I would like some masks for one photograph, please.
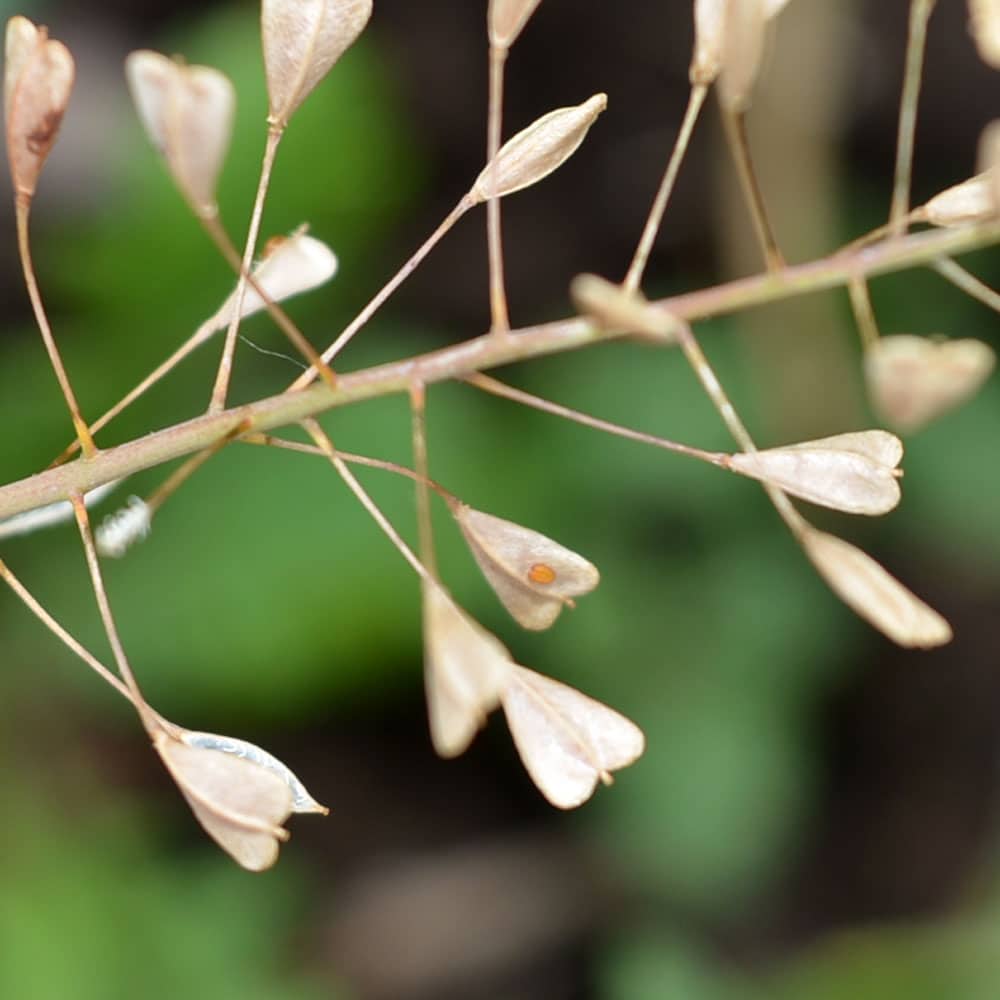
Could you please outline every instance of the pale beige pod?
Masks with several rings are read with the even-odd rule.
[[[722,68],[726,11],[729,0],[695,0],[694,7],[695,42],[692,60],[689,71],[690,82],[694,86],[708,86],[716,80]]]
[[[769,482],[787,493],[819,505],[853,514],[881,515],[897,507],[901,496],[898,466],[903,454],[903,444],[896,436],[880,429],[846,434],[756,452],[734,454],[728,458],[728,467],[748,477]]]
[[[465,751],[491,711],[500,704],[500,696],[513,660],[501,642],[462,612],[442,588],[425,582],[423,589],[423,619],[425,654],[425,684],[431,739],[437,753],[446,758],[458,756]]]
[[[945,644],[952,639],[952,628],[941,615],[913,594],[866,553],[838,537],[810,528],[801,537],[804,549],[818,571],[838,596],[861,617],[899,645],[906,647],[931,648]]]
[[[48,38],[46,30],[37,28],[27,18],[16,16],[8,22],[6,36],[6,62],[4,78],[7,147],[11,174],[16,193],[23,198],[33,197],[43,165],[55,142],[72,92],[75,78],[75,62],[65,45]]]
[[[566,685],[520,666],[513,666],[503,693],[503,706],[510,731],[521,759],[532,780],[551,804],[562,809],[575,808],[591,797],[599,781],[610,785],[612,772],[629,765],[641,756],[645,748],[645,736],[637,725],[616,711]]]
[[[993,68],[1000,69],[1000,0],[969,0],[970,29],[980,55],[984,62]]]
[[[639,293],[629,293],[622,287],[594,274],[580,274],[571,281],[570,294],[578,309],[589,316],[606,329],[616,329],[637,334],[659,343],[676,343],[677,320],[664,310],[651,304]]]
[[[986,221],[997,216],[998,203],[995,194],[995,174],[988,170],[939,193],[914,213],[917,221],[925,221],[940,227],[949,227]]]
[[[141,121],[151,141],[164,157],[173,179],[187,199],[201,215],[215,215],[217,183],[230,145],[236,98],[234,86],[224,74],[210,67],[181,64],[154,51],[140,50],[131,53],[126,60],[126,78]]]
[[[764,50],[768,20],[764,0],[730,0],[726,16],[723,40],[722,66],[718,82],[720,103],[729,111],[739,113],[746,111],[750,105],[752,91],[759,72]]]
[[[488,30],[491,44],[498,48],[508,48],[512,46],[539,4],[541,0],[490,0],[488,10]]]
[[[594,590],[600,579],[599,572],[588,560],[537,531],[474,509],[464,504],[457,504],[453,513],[475,559],[502,603],[522,627],[533,630],[544,630],[554,623],[564,606],[573,606],[573,599]]]
[[[220,750],[191,746],[160,731],[153,736],[153,745],[203,828],[241,866],[254,872],[270,868],[277,860],[280,842],[287,840],[289,835],[282,825],[293,810],[293,793],[281,776],[250,761]]]
[[[262,0],[262,36],[269,103],[269,122],[282,128],[297,108],[356,39],[367,24],[372,12],[372,0]]]
[[[908,335],[882,337],[865,352],[865,372],[873,407],[890,425],[904,432],[912,432],[971,398],[983,385],[995,366],[995,354],[987,344],[974,339],[940,340]]]
[[[470,193],[473,203],[483,202],[493,197],[502,197],[535,184],[557,169],[578,149],[594,121],[607,106],[607,95],[597,94],[581,105],[554,110],[540,118],[506,142],[499,151],[495,160],[490,162],[479,175]]]

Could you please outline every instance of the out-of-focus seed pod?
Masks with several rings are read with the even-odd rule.
[[[873,407],[889,425],[903,432],[913,432],[972,397],[979,389],[995,367],[995,354],[989,346],[975,339],[939,340],[909,335],[895,335],[881,338],[865,352],[865,372]]]
[[[582,274],[574,278],[570,287],[570,293],[576,307],[606,329],[618,329],[629,332],[659,343],[674,343],[676,339],[677,320],[667,312],[650,304],[640,293],[628,293],[620,286],[596,275]]]
[[[494,47],[506,49],[512,46],[539,4],[541,0],[490,0],[488,11],[488,26],[490,42]]]
[[[356,39],[367,24],[372,12],[372,0],[262,0],[262,36],[269,101],[269,123],[278,128],[283,128],[297,108]]]
[[[969,0],[970,29],[981,57],[991,68],[1000,69],[1000,0]]]
[[[746,111],[751,103],[752,90],[758,74],[764,50],[767,22],[764,0],[729,0],[725,23],[721,73],[718,82],[720,102],[729,112],[740,113]]]
[[[126,58],[126,77],[141,121],[151,141],[164,157],[172,177],[183,195],[201,217],[217,215],[217,184],[230,144],[235,106],[235,90],[227,77],[214,68],[181,64],[153,51],[139,49]]]
[[[992,172],[985,172],[944,190],[914,212],[914,221],[925,221],[940,227],[948,227],[987,221],[997,216],[998,203],[995,193],[995,179]]]
[[[545,115],[517,134],[501,147],[495,161],[487,165],[477,179],[470,193],[473,203],[483,202],[493,197],[502,197],[535,184],[557,169],[577,150],[594,121],[607,105],[607,95],[597,94],[579,106],[557,109]]]
[[[6,61],[4,79],[4,94],[8,156],[13,183],[17,197],[29,199],[34,195],[43,165],[54,144],[71,95],[75,76],[75,64],[69,50],[60,42],[48,38],[46,29],[37,27],[24,17],[16,16],[8,22],[6,34]]]
[[[641,729],[620,713],[568,686],[515,664],[509,674],[502,699],[507,722],[522,762],[535,784],[551,804],[562,809],[575,808],[591,797],[598,781],[611,785],[611,773],[632,763],[640,757],[645,748],[645,738]]]
[[[809,527],[801,539],[806,553],[818,571],[838,596],[861,617],[899,645],[906,647],[931,648],[945,644],[952,639],[952,628],[941,615],[914,595],[865,552],[839,538]]]

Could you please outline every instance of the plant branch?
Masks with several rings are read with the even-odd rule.
[[[502,338],[485,335],[434,352],[340,376],[336,389],[320,383],[300,392],[286,392],[216,414],[207,414],[99,453],[91,459],[74,461],[0,488],[0,519],[69,497],[208,447],[246,423],[246,431],[265,431],[292,424],[334,408],[385,395],[408,392],[414,380],[427,384],[450,380],[517,361],[581,348],[620,336],[622,331],[602,330],[580,317],[521,329],[515,336]],[[665,299],[654,304],[679,319],[689,322],[842,286],[858,276],[871,277],[929,263],[1000,242],[1000,222],[922,233],[882,242],[851,254],[840,253],[817,261]]]

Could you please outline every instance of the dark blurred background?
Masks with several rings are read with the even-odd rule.
[[[863,545],[953,622],[956,641],[935,653],[903,653],[850,614],[816,577],[754,484],[453,386],[433,387],[428,403],[432,473],[469,503],[550,534],[596,561],[604,582],[548,635],[519,634],[482,580],[443,511],[437,527],[444,575],[460,601],[527,663],[626,711],[648,733],[647,755],[573,815],[548,808],[524,774],[499,716],[459,761],[438,761],[426,735],[417,590],[413,575],[321,461],[231,447],[163,509],[150,540],[106,572],[127,647],[150,701],[174,721],[259,742],[286,761],[333,811],[328,820],[297,819],[277,869],[257,878],[241,872],[203,836],[124,704],[38,626],[11,594],[0,594],[0,791],[0,996],[28,1000],[360,998],[367,1000],[841,1000],[960,1000],[1000,996],[1000,774],[998,385],[994,378],[974,401],[908,440],[903,505],[888,518],[864,523],[817,512],[814,520]],[[122,58],[143,46],[224,68],[239,88],[239,118],[221,195],[227,227],[241,241],[263,146],[265,105],[255,3],[8,3],[0,11],[45,22],[78,58],[78,89],[35,202],[35,255],[51,318],[86,414],[102,412],[217,307],[232,285],[141,133],[123,87]],[[263,228],[272,235],[306,222],[342,259],[335,282],[288,307],[316,344],[326,344],[443,217],[481,169],[485,139],[485,2],[378,0],[370,28],[293,120],[280,155]],[[553,177],[504,203],[509,294],[516,326],[569,314],[567,283],[580,270],[623,276],[686,103],[692,4],[545,0],[509,58],[507,134],[549,110],[606,90],[610,105],[578,154]],[[883,222],[888,209],[907,12],[904,0],[793,0],[779,21],[752,116],[752,140],[781,243],[792,261],[812,258]],[[831,292],[698,325],[707,349],[761,445],[872,427],[846,296]],[[679,355],[621,343],[505,370],[502,377],[586,411],[713,450],[732,447]],[[684,167],[646,282],[650,296],[704,286],[760,269],[711,104]],[[454,342],[489,326],[483,212],[464,220],[341,359],[351,369]],[[997,114],[1000,79],[978,62],[960,0],[942,0],[932,22],[917,143],[914,202],[972,174],[979,130]],[[38,471],[66,444],[69,423],[27,309],[7,207],[0,284],[6,318],[0,333],[0,482]],[[75,531],[67,526],[3,544],[3,557],[65,625],[105,655]],[[924,270],[875,281],[872,292],[883,331],[998,339],[996,317]],[[213,345],[107,430],[107,445],[197,413],[206,404],[218,350]],[[409,462],[407,403],[387,398],[324,418],[340,447]],[[235,394],[243,400],[280,390],[295,373],[288,361],[240,349]],[[374,471],[362,478],[406,535],[414,534],[410,486]],[[135,477],[102,511],[158,485],[160,470]],[[244,327],[262,347],[285,350],[265,316]],[[995,250],[967,260],[985,281],[1000,282]]]

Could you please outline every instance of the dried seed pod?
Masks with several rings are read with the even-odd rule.
[[[987,176],[992,187],[992,198],[995,215],[996,207],[1000,205],[1000,118],[987,124],[982,131],[979,138],[977,163],[979,172]]]
[[[262,36],[269,102],[269,121],[274,127],[283,128],[298,107],[361,33],[371,16],[373,0],[262,0]]]
[[[757,452],[733,454],[729,459],[729,467],[748,477],[769,482],[786,492],[816,504],[854,514],[879,515],[894,509],[900,501],[899,472],[897,468],[903,453],[902,442],[895,436],[881,429],[845,434]]]
[[[932,648],[949,642],[952,637],[951,627],[943,617],[909,591],[877,562],[861,550],[838,537],[810,528],[801,538],[806,553],[818,571],[838,596],[859,615],[899,645],[906,647]]]
[[[164,764],[206,832],[243,867],[252,871],[260,871],[272,866],[277,859],[280,842],[288,840],[288,834],[282,825],[293,809],[293,793],[284,779],[266,767],[223,751],[188,745],[160,730],[154,734],[153,743]]]
[[[970,29],[980,55],[984,62],[993,68],[1000,69],[1000,0],[969,0]]]
[[[338,270],[338,258],[325,243],[307,234],[307,226],[303,225],[287,237],[275,237],[268,241],[262,259],[251,272],[256,282],[273,302],[279,302],[319,286],[332,278]],[[240,318],[245,318],[265,308],[263,301],[252,286],[245,291]],[[230,322],[237,295],[233,292],[210,322],[214,329],[226,327]]]
[[[465,751],[491,711],[499,705],[501,692],[512,663],[509,653],[497,639],[462,612],[440,586],[425,584],[423,590],[423,606],[425,654],[425,682],[431,736],[436,752],[443,757],[456,757]]]
[[[730,112],[741,113],[747,110],[750,104],[752,90],[758,74],[763,55],[767,22],[765,0],[729,0],[725,17],[725,28],[723,36],[722,65],[718,83],[720,103]]]
[[[292,794],[292,811],[296,813],[312,813],[325,815],[329,814],[329,809],[315,800],[298,777],[283,763],[265,750],[251,743],[230,737],[207,733],[184,730],[181,734],[181,740],[188,746],[202,749],[222,752],[247,761],[275,774],[285,782]]]
[[[694,51],[689,73],[691,86],[709,86],[715,81],[721,70],[722,65],[726,14],[729,0],[695,0],[694,7],[695,39]]]
[[[480,174],[469,194],[474,204],[494,197],[502,197],[537,183],[561,166],[579,147],[592,124],[607,105],[607,95],[597,94],[579,106],[557,109],[541,117],[502,146],[497,155],[495,162],[491,161]]]
[[[568,686],[515,664],[510,672],[503,692],[502,703],[510,730],[522,762],[535,784],[551,804],[562,809],[575,808],[590,798],[599,780],[606,784],[612,783],[611,773],[632,763],[640,757],[645,748],[645,736],[638,726],[616,711]]]
[[[865,352],[865,373],[873,407],[890,425],[904,432],[915,431],[973,396],[989,376],[995,365],[995,354],[989,346],[975,339],[939,340],[909,335],[895,335],[881,338]]]
[[[133,545],[147,538],[151,530],[153,512],[143,499],[133,495],[129,500],[127,506],[106,517],[95,532],[95,541],[97,550],[101,556],[112,558],[122,558]]]
[[[570,287],[570,294],[578,309],[589,316],[605,329],[618,329],[634,333],[659,343],[674,343],[676,339],[677,320],[659,307],[653,306],[639,293],[628,293],[620,286],[598,276],[590,274],[581,274],[574,278]]]
[[[199,215],[211,217],[217,213],[216,191],[218,180],[230,143],[235,106],[235,90],[226,75],[209,67],[180,64],[156,52],[142,50],[131,53],[126,60],[126,78],[141,121],[151,141],[164,157],[172,177],[184,196]]]
[[[600,578],[597,568],[581,556],[540,533],[511,522],[474,509],[464,504],[457,504],[453,513],[475,559],[502,603],[522,627],[533,630],[544,630],[553,624],[565,605],[573,606],[572,598],[588,593],[596,587]]]
[[[979,174],[957,185],[947,188],[934,197],[914,213],[916,221],[925,221],[940,227],[948,227],[987,221],[995,217],[998,209],[998,201],[995,195],[995,174],[991,171]]]
[[[10,167],[15,191],[19,197],[29,199],[34,195],[41,170],[53,146],[71,95],[75,76],[75,65],[69,50],[60,42],[49,39],[45,28],[38,28],[24,17],[16,16],[8,22],[6,36],[5,96],[6,134]]]
[[[512,46],[539,4],[541,0],[490,0],[488,10],[488,26],[490,42],[494,47],[506,49]]]
[[[764,7],[765,17],[770,20],[778,15],[788,4],[790,0],[764,0]]]

